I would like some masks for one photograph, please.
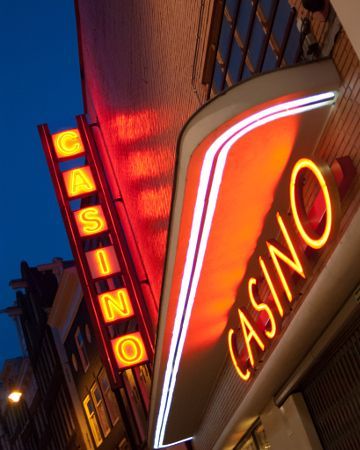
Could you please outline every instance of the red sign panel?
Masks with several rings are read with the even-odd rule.
[[[154,331],[151,327],[145,303],[139,286],[130,255],[107,184],[106,179],[91,130],[84,117],[77,117],[78,127],[50,135],[47,125],[40,126],[39,131],[75,259],[78,267],[84,293],[100,343],[103,362],[107,369],[114,386],[120,382],[120,371],[147,362],[153,355]],[[121,329],[128,330],[118,336],[113,324],[122,322]],[[63,170],[63,162],[71,160],[71,168]],[[80,199],[80,207],[73,208],[75,199]]]

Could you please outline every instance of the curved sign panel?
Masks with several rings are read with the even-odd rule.
[[[270,213],[288,209],[288,180],[295,162],[310,156],[320,136],[330,110],[336,99],[337,75],[331,62],[324,62],[283,70],[257,77],[231,89],[211,102],[194,115],[185,127],[179,139],[176,180],[164,282],[163,286],[150,419],[150,441],[157,448],[190,439],[196,433],[219,374],[229,353],[228,341],[229,323],[234,323],[234,314],[238,314],[234,304],[241,286],[248,282],[250,266],[262,235],[275,236],[279,224]],[[273,246],[273,253],[281,260],[280,250]],[[245,376],[250,377],[245,366],[238,364]],[[243,321],[251,338],[250,323]],[[275,324],[267,329],[274,330]],[[298,261],[290,261],[295,266]]]

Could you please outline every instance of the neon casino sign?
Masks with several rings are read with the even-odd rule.
[[[249,308],[241,307],[237,309],[240,327],[235,330],[231,328],[228,333],[228,347],[232,362],[240,378],[245,381],[249,381],[254,373],[261,354],[267,350],[273,340],[281,334],[281,326],[285,315],[289,313],[290,307],[299,297],[299,288],[311,275],[311,265],[308,255],[317,256],[335,236],[339,227],[341,215],[341,198],[349,184],[350,177],[345,175],[346,168],[352,166],[349,158],[339,158],[333,165],[334,174],[330,167],[325,163],[302,157],[295,164],[292,170],[289,185],[290,217],[277,211],[276,219],[279,230],[279,238],[265,241],[269,255],[259,255],[258,260],[261,275],[257,277],[252,276],[247,279],[247,287]],[[303,191],[304,179],[307,172],[318,184],[319,192],[312,206],[306,211]],[[347,180],[346,188],[340,188],[340,182]],[[260,285],[263,285],[263,295],[260,295]]]
[[[300,305],[300,290],[304,293],[311,275],[311,266],[336,234],[340,217],[340,200],[349,185],[348,172],[351,162],[348,157],[337,160],[331,168],[312,159],[311,152],[317,145],[337,97],[338,77],[330,62],[322,62],[256,77],[229,90],[211,101],[189,120],[179,137],[177,169],[157,340],[150,420],[150,439],[156,449],[192,438],[200,428],[203,414],[213,395],[223,389],[219,381],[226,359],[231,359],[243,380],[250,380],[259,364],[271,353],[266,350],[278,342],[291,318],[290,311]],[[306,189],[304,196],[301,181],[304,173],[320,191],[313,205],[309,205]],[[294,220],[284,213],[289,203],[289,188]],[[184,398],[192,400],[192,409],[184,408]]]
[[[153,333],[141,293],[134,274],[126,245],[117,216],[91,130],[84,117],[77,117],[78,127],[51,134],[46,124],[38,127],[46,157],[78,270],[84,293],[92,319],[94,328],[99,339],[103,362],[111,376],[112,383],[116,386],[120,381],[119,374],[125,369],[148,362],[153,354]]]

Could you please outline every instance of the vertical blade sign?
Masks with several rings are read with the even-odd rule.
[[[114,386],[119,385],[121,371],[137,365],[147,363],[153,356],[154,333],[135,273],[131,266],[125,240],[120,228],[115,207],[113,203],[91,129],[84,116],[79,116],[77,128],[50,134],[47,124],[39,126],[39,131],[57,196],[78,270],[84,294],[98,340],[103,362],[108,372]]]

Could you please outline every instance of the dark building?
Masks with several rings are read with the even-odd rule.
[[[36,449],[36,425],[32,419],[32,415],[37,399],[37,387],[32,369],[28,358],[22,358],[20,357],[5,361],[1,375],[1,436],[0,441],[2,449],[7,450],[12,448],[17,449],[29,448]]]
[[[53,330],[64,371],[67,375],[67,381],[75,411],[87,444],[86,448],[113,449],[125,450],[131,448],[123,420],[125,420],[128,427],[136,425],[129,422],[131,417],[126,410],[120,411],[121,400],[120,405],[110,385],[108,377],[101,361],[91,320],[83,299],[82,291],[75,266],[64,270],[59,287],[48,321]],[[119,395],[123,393],[124,389],[120,389]]]
[[[131,422],[130,412],[125,409],[128,401],[137,402],[140,398],[133,385],[133,399],[120,398],[124,393],[124,389],[119,390],[117,398],[110,385],[108,377],[102,364],[89,315],[83,300],[83,295],[76,270],[72,263],[54,259],[54,263],[46,264],[31,269],[25,262],[21,264],[21,279],[11,281],[12,287],[17,290],[16,304],[3,311],[16,319],[20,337],[26,357],[6,361],[2,374],[1,404],[2,408],[2,445],[4,449],[8,448],[32,450],[51,449],[114,449],[127,450],[136,444],[130,444],[128,434],[125,430],[124,418],[129,429],[131,439],[138,434],[130,428],[140,425]],[[142,404],[138,406],[138,413],[142,415],[142,427],[147,426]],[[8,396],[12,391],[20,393],[20,399],[11,401]]]
[[[16,317],[21,338],[25,344],[24,349],[34,385],[30,386],[27,382],[21,382],[19,388],[23,393],[24,400],[31,390],[34,394],[30,403],[23,400],[12,405],[5,416],[5,420],[10,436],[10,441],[15,439],[14,448],[25,449],[70,449],[83,448],[82,436],[78,425],[55,343],[53,333],[47,322],[48,318],[58,287],[58,278],[62,272],[63,263],[59,260],[55,260],[52,264],[31,268],[24,261],[21,265],[21,279],[12,281],[11,286],[17,290],[15,305],[5,312]]]

